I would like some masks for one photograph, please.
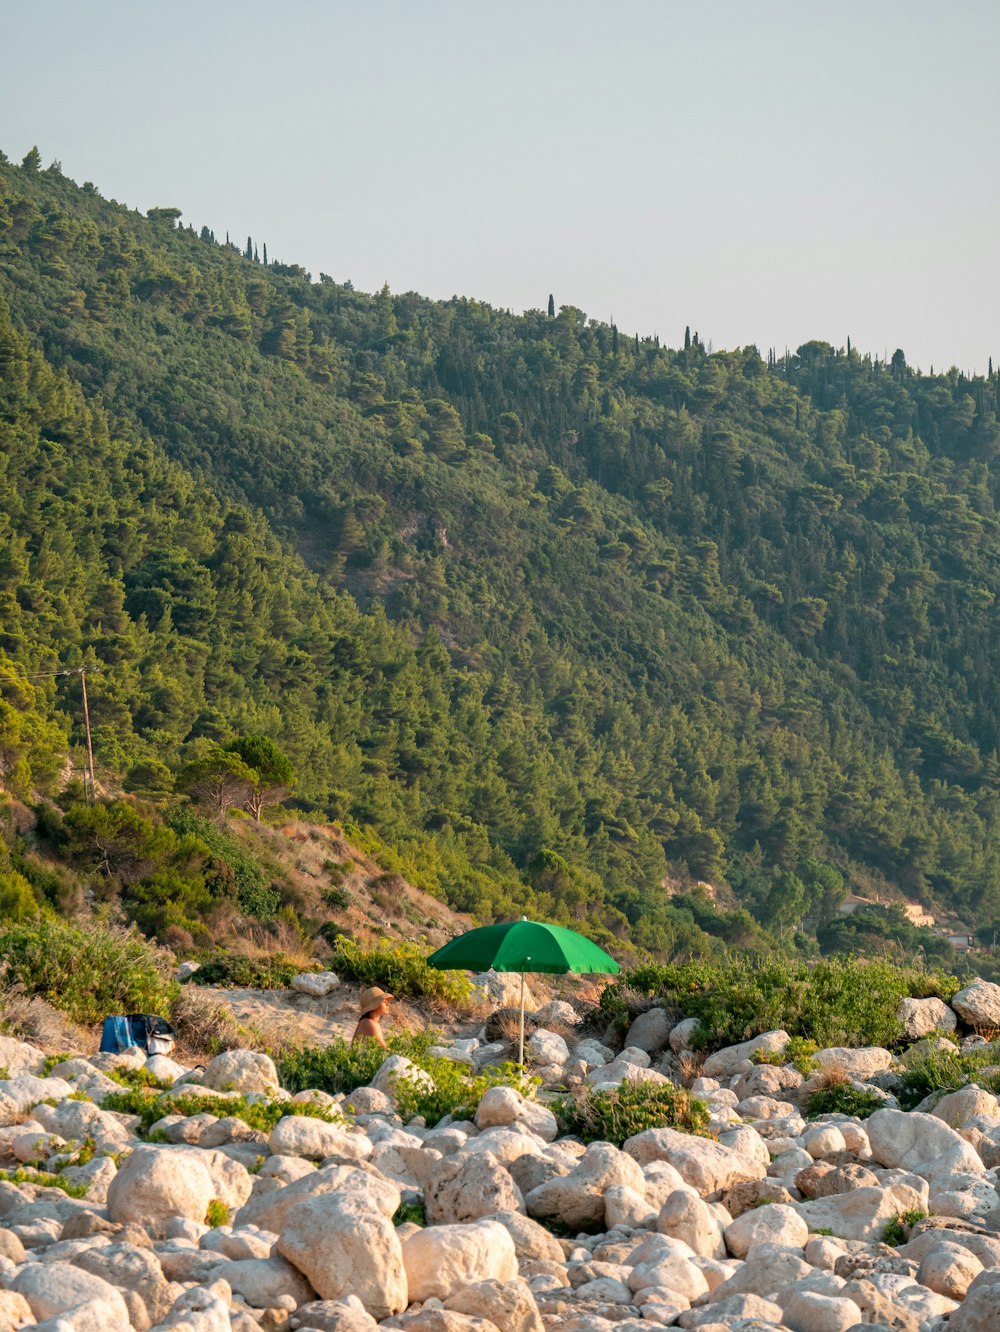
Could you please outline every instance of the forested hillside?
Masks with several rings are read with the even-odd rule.
[[[997,635],[1000,569],[998,379],[914,373],[900,351],[886,364],[817,342],[766,360],[754,348],[714,354],[690,334],[676,351],[589,320],[573,306],[515,316],[468,299],[354,291],[349,282],[269,261],[261,241],[236,248],[186,226],[174,207],[139,215],[29,158],[0,165],[0,630],[4,783],[23,792],[55,783],[62,743],[82,741],[72,684],[23,676],[88,663],[98,764],[138,791],[168,791],[179,765],[240,729],[270,734],[294,759],[301,797],[396,853],[395,865],[457,906],[488,916],[520,905],[565,921],[588,920],[660,953],[695,948],[708,932],[741,945],[828,918],[847,885],[894,889],[983,925],[1000,915]],[[722,918],[698,896],[672,899],[666,885],[700,879],[728,886],[749,910]]]

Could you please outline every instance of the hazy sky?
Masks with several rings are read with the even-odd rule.
[[[993,0],[817,0],[764,4],[654,0],[270,0],[159,0],[0,0],[0,148],[18,162],[34,142],[70,176],[132,206],[178,205],[187,221],[268,244],[270,255],[372,290],[382,284],[443,298],[459,292],[519,311],[555,299],[676,346],[687,323],[718,348],[755,342],[763,352],[819,338],[878,353],[902,347],[912,365],[985,370],[988,355],[1000,363],[1000,81],[996,73],[1000,8]]]

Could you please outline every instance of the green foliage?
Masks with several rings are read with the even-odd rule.
[[[783,1051],[768,1051],[760,1049],[754,1052],[751,1058],[754,1063],[778,1066],[790,1064],[805,1077],[819,1066],[814,1057],[819,1047],[814,1040],[797,1036],[792,1036]]]
[[[833,1084],[815,1091],[809,1095],[806,1106],[807,1118],[813,1119],[832,1114],[841,1114],[855,1116],[862,1119],[866,1118],[885,1105],[884,1100],[872,1092],[857,1089],[847,1082]]]
[[[823,946],[953,965],[947,945],[863,915],[855,927],[834,919],[844,889],[896,884],[911,898],[960,910],[973,926],[1000,916],[1000,704],[993,648],[1000,612],[998,377],[923,374],[817,341],[765,362],[753,348],[710,354],[697,336],[676,349],[628,338],[571,306],[514,316],[464,297],[442,302],[318,281],[294,264],[260,264],[181,225],[173,207],[141,215],[40,166],[34,149],[20,168],[0,161],[0,762],[5,787],[21,796],[55,787],[63,754],[81,755],[78,678],[51,678],[35,688],[26,673],[100,665],[88,678],[98,768],[134,775],[133,790],[163,791],[163,775],[211,760],[234,734],[270,736],[299,775],[299,796],[357,829],[385,866],[483,919],[525,909],[665,958],[719,960],[726,950],[795,944],[803,925],[825,931]],[[729,880],[741,909],[721,913],[692,893],[667,897],[666,878]],[[173,921],[146,899],[135,910],[165,930],[200,917],[193,895]]]
[[[409,1223],[418,1225],[422,1227],[426,1225],[426,1214],[424,1204],[419,1201],[403,1201],[397,1209],[392,1218],[393,1226],[398,1226]]]
[[[908,1242],[912,1228],[920,1221],[928,1216],[927,1212],[917,1209],[911,1209],[887,1221],[883,1229],[881,1238],[883,1243],[893,1247],[897,1247]]]
[[[624,973],[602,993],[601,1006],[613,1018],[627,1010],[627,993],[632,989],[655,997],[682,1016],[696,1016],[701,1024],[695,1036],[703,1048],[714,1049],[744,1041],[767,1030],[781,1029],[818,1047],[892,1045],[901,1037],[896,1012],[900,998],[936,993],[947,999],[958,987],[954,978],[897,967],[889,963],[848,958],[827,959],[812,963],[797,959],[738,957],[717,965],[697,963],[643,967]]]
[[[555,1105],[561,1133],[579,1137],[583,1142],[606,1141],[620,1147],[626,1139],[649,1128],[667,1127],[683,1132],[705,1136],[710,1117],[709,1109],[703,1101],[691,1097],[687,1091],[669,1084],[656,1085],[623,1083],[619,1088],[594,1091],[584,1088]]]
[[[364,987],[378,986],[397,996],[427,997],[465,1009],[476,1004],[478,995],[462,972],[438,971],[427,964],[425,952],[416,945],[407,942],[393,943],[383,941],[369,948],[343,936],[337,936],[333,943],[330,967],[341,976],[357,982]]]
[[[14,925],[0,932],[0,964],[6,967],[7,980],[21,983],[29,994],[37,994],[81,1023],[95,1023],[107,1014],[137,1012],[166,1015],[179,989],[172,977],[170,960],[133,931],[110,928],[94,922],[85,929],[57,919],[43,918],[36,922]]]
[[[212,959],[202,964],[192,979],[199,985],[216,985],[229,988],[269,990],[289,988],[292,978],[302,970],[301,966],[280,953],[255,958],[236,954],[227,954]]]
[[[456,1120],[472,1119],[482,1097],[486,1091],[495,1086],[510,1086],[522,1091],[527,1090],[523,1071],[519,1065],[505,1063],[497,1067],[487,1067],[475,1074],[466,1064],[443,1057],[423,1055],[417,1063],[432,1078],[432,1085],[427,1085],[415,1078],[394,1077],[394,1093],[398,1111],[405,1121],[414,1116],[422,1116],[431,1127],[448,1114]]]
[[[170,825],[178,833],[192,836],[207,847],[212,857],[211,874],[214,880],[217,895],[233,894],[241,911],[248,915],[266,919],[273,917],[280,904],[279,895],[269,885],[269,880],[259,860],[234,836],[220,824],[198,816],[191,810],[181,809],[170,813]]]
[[[386,1051],[374,1041],[366,1040],[353,1044],[338,1036],[323,1046],[307,1046],[283,1054],[279,1064],[279,1075],[282,1086],[292,1093],[313,1089],[335,1094],[342,1092],[347,1093],[370,1082],[389,1053],[403,1055],[422,1066],[428,1047],[434,1042],[432,1033],[413,1035],[388,1034]]]
[[[208,1205],[204,1221],[205,1225],[214,1228],[229,1224],[230,1220],[230,1208],[219,1199],[213,1199]]]
[[[119,1093],[109,1093],[101,1108],[139,1116],[139,1132],[147,1136],[155,1123],[169,1114],[177,1114],[187,1117],[200,1114],[217,1114],[221,1111],[226,1115],[240,1119],[251,1128],[269,1133],[282,1118],[292,1115],[303,1115],[334,1123],[342,1122],[342,1117],[310,1104],[265,1100],[251,1102],[244,1096],[213,1096],[193,1090],[190,1094],[165,1098],[154,1088],[135,1086]]]
[[[973,1081],[986,1090],[996,1093],[1000,1092],[1000,1052],[994,1044],[967,1050],[952,1049],[907,1055],[904,1067],[900,1074],[904,1085],[899,1095],[900,1105],[906,1110],[912,1109],[932,1093],[954,1091]]]
[[[245,799],[246,807],[259,821],[263,810],[267,805],[280,803],[297,782],[292,763],[268,737],[261,735],[244,735],[227,745],[227,751],[240,759],[251,773],[253,777],[252,787]]]
[[[0,1180],[17,1185],[28,1183],[42,1187],[59,1189],[69,1197],[78,1199],[86,1196],[89,1187],[88,1183],[72,1184],[65,1180],[58,1174],[49,1173],[32,1167],[24,1167],[13,1170],[0,1170]]]

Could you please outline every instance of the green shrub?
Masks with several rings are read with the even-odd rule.
[[[0,965],[5,966],[7,982],[20,982],[29,994],[37,994],[81,1023],[95,1023],[108,1014],[138,1012],[167,1015],[179,989],[172,977],[170,959],[134,931],[92,923],[85,929],[60,920],[44,918],[35,922],[13,925],[0,933]]]
[[[403,1201],[397,1209],[392,1218],[393,1225],[398,1227],[403,1224],[410,1223],[418,1225],[422,1227],[426,1225],[426,1215],[424,1203],[419,1201]]]
[[[638,968],[621,976],[602,993],[601,1007],[614,1020],[629,1011],[629,991],[659,999],[667,1008],[701,1021],[694,1043],[710,1050],[741,1042],[770,1029],[785,1029],[792,1036],[816,1042],[817,1046],[895,1045],[901,1034],[896,1012],[900,997],[935,994],[948,999],[958,986],[956,978],[899,967],[882,961],[838,957],[812,962],[801,959],[736,957],[719,964],[698,962]]]
[[[220,824],[200,816],[188,808],[179,808],[171,813],[169,823],[176,833],[194,835],[207,846],[216,863],[216,873],[224,880],[231,880],[230,892],[234,894],[239,909],[247,915],[269,920],[278,910],[280,898],[270,885],[270,879],[260,864],[239,839],[233,836]]]
[[[555,1107],[561,1133],[579,1137],[583,1142],[606,1141],[620,1147],[626,1139],[649,1128],[666,1127],[693,1134],[708,1136],[705,1131],[710,1119],[709,1109],[703,1101],[691,1097],[687,1091],[669,1084],[652,1085],[623,1083],[619,1088],[595,1091],[584,1088]]]
[[[884,1106],[886,1102],[874,1093],[856,1089],[848,1081],[819,1089],[808,1097],[806,1108],[806,1117],[812,1119],[831,1114],[841,1114],[865,1118]]]
[[[307,1047],[285,1055],[278,1068],[283,1086],[292,1093],[308,1089],[349,1093],[358,1087],[369,1084],[388,1054],[402,1054],[431,1076],[434,1087],[422,1087],[412,1080],[400,1079],[394,1088],[398,1109],[404,1119],[419,1115],[432,1125],[448,1113],[458,1119],[471,1117],[483,1095],[491,1086],[508,1085],[525,1090],[523,1073],[514,1065],[505,1065],[476,1073],[466,1065],[447,1058],[428,1055],[428,1048],[439,1038],[432,1031],[416,1036],[395,1036],[388,1039],[385,1051],[373,1041],[361,1041],[353,1045],[339,1038],[322,1047]]]
[[[439,971],[429,966],[424,953],[414,944],[407,942],[394,943],[382,942],[369,949],[342,935],[336,937],[332,946],[331,968],[339,974],[367,987],[377,985],[398,996],[429,997],[464,1008],[475,1004],[477,993],[463,973],[454,971]]]
[[[1000,1089],[1000,1051],[994,1046],[990,1045],[963,1052],[958,1049],[931,1052],[910,1057],[901,1075],[903,1088],[898,1096],[903,1109],[912,1109],[933,1092],[947,1092],[956,1090],[974,1080],[985,1089],[997,1093]]]
[[[279,952],[271,956],[253,957],[230,954],[215,958],[201,965],[193,978],[198,985],[216,985],[229,988],[252,989],[287,989],[293,977],[301,972],[302,967]]]
[[[401,1054],[418,1063],[425,1058],[427,1049],[434,1041],[434,1033],[425,1033],[417,1036],[391,1035],[387,1037],[387,1049],[383,1050],[376,1042],[365,1039],[353,1045],[339,1036],[323,1046],[308,1046],[286,1053],[279,1062],[278,1070],[282,1086],[291,1093],[313,1089],[333,1094],[347,1093],[370,1082],[388,1054]]]
[[[240,1119],[251,1128],[270,1133],[280,1119],[292,1115],[303,1115],[334,1123],[342,1122],[343,1116],[308,1103],[291,1103],[284,1101],[250,1101],[242,1096],[222,1098],[193,1090],[190,1094],[165,1099],[157,1089],[136,1086],[122,1092],[109,1094],[102,1103],[102,1109],[137,1115],[140,1121],[139,1130],[142,1135],[148,1135],[152,1125],[168,1114],[177,1114],[188,1117],[200,1114],[226,1115]]]
[[[882,1242],[893,1247],[897,1247],[908,1242],[912,1228],[920,1221],[927,1217],[928,1213],[919,1209],[911,1209],[887,1221],[882,1232]]]
[[[208,1205],[203,1223],[213,1229],[230,1223],[230,1208],[219,1199],[213,1199]]]
[[[784,1050],[776,1051],[756,1050],[751,1057],[755,1064],[766,1064],[774,1066],[782,1066],[790,1064],[805,1077],[819,1066],[814,1057],[819,1048],[814,1040],[792,1036]]]

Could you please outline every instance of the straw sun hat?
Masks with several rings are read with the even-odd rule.
[[[359,998],[359,1009],[362,1016],[378,1007],[382,1000],[387,999],[392,1000],[394,996],[378,987],[370,987],[362,992]]]

